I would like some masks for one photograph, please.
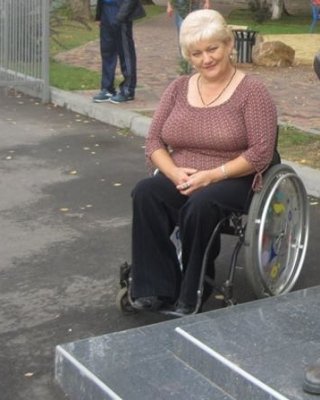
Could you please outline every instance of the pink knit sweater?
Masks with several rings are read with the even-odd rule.
[[[184,76],[177,79],[170,84],[163,95],[158,108],[155,112],[146,142],[146,155],[149,159],[155,150],[162,148],[170,149],[172,158],[177,166],[194,168],[201,170],[217,167],[241,155],[253,166],[258,173],[264,170],[269,164],[272,158],[276,139],[277,121],[277,114],[275,105],[264,85],[258,80],[251,76],[246,75],[228,100],[222,104],[213,107],[203,108],[191,106],[187,99],[189,76]]]

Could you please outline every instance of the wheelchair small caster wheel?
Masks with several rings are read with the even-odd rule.
[[[237,303],[235,299],[233,299],[229,298],[231,299],[225,299],[224,302],[227,308],[228,307],[233,306],[237,304]]]
[[[127,287],[124,287],[120,289],[116,297],[116,305],[119,311],[121,311],[123,314],[128,315],[135,313],[136,313],[136,311],[132,306],[130,303],[128,296],[128,291]]]

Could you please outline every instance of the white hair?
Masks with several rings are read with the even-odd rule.
[[[221,14],[215,10],[204,9],[190,12],[182,23],[180,30],[180,35],[179,37],[181,52],[184,58],[188,60],[190,57],[190,48],[196,44],[203,40],[217,40],[227,44],[234,40],[232,31],[228,26],[225,20]]]

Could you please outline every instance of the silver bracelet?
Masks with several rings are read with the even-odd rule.
[[[228,177],[228,173],[227,173],[225,165],[221,165],[220,168],[221,171],[224,179],[227,179]]]

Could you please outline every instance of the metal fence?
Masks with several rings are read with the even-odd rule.
[[[11,88],[18,88],[42,99],[43,102],[47,102],[50,96],[49,83],[49,0],[0,0],[0,87]]]

